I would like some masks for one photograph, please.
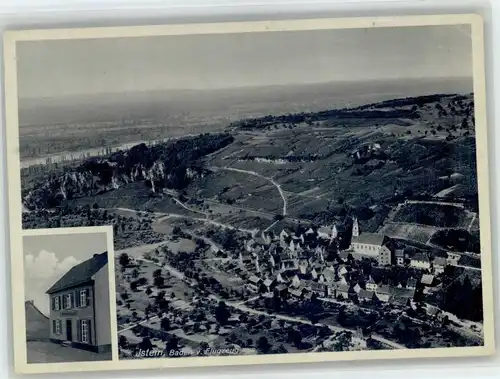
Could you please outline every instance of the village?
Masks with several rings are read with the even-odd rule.
[[[357,218],[353,217],[350,223],[300,227],[295,230],[283,229],[278,233],[267,230],[250,235],[222,229],[217,231],[218,235],[227,233],[233,242],[226,247],[215,241],[214,232],[204,229],[196,233],[176,227],[169,241],[186,242],[184,251],[159,244],[149,252],[117,258],[122,270],[117,274],[119,342],[122,358],[179,357],[203,354],[209,348],[223,355],[309,351],[333,351],[477,345],[482,343],[482,324],[476,320],[463,320],[448,310],[440,308],[440,302],[449,287],[466,279],[480,277],[480,269],[462,264],[461,257],[473,254],[421,246],[411,241],[363,231]]]

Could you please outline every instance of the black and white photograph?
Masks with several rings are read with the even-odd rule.
[[[486,355],[494,351],[487,157],[481,20],[477,15],[459,16],[393,18],[377,23],[375,19],[338,23],[332,20],[229,24],[198,25],[191,34],[188,25],[153,29],[103,28],[67,34],[51,31],[12,35],[10,72],[15,74],[13,125],[6,140],[18,151],[9,155],[12,200],[23,230],[112,226],[115,293],[118,359],[123,368],[204,365],[204,357],[217,357],[223,362],[319,361],[343,359]],[[26,269],[48,259],[52,283],[31,293],[27,290],[35,277],[25,276],[28,346],[36,346],[38,338],[58,339],[57,356],[71,362],[100,354],[98,341],[92,339],[93,322],[69,324],[70,316],[58,323],[49,307],[69,282],[73,294],[78,279],[70,273],[82,265],[97,268],[101,262],[96,239],[85,237],[79,242],[50,241],[54,246],[24,249]],[[80,350],[83,337],[98,353]],[[68,270],[71,279],[54,279]],[[43,350],[35,352],[34,359],[45,359]],[[82,268],[88,280],[94,273]]]
[[[56,229],[23,235],[24,268],[27,363],[49,363],[111,360],[111,325],[108,256],[106,232],[100,231],[81,233],[59,233]]]

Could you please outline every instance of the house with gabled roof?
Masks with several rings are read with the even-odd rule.
[[[390,300],[391,296],[391,287],[390,287],[387,285],[379,285],[376,290],[375,292],[378,298],[383,302],[387,302]]]
[[[368,280],[365,284],[366,290],[371,291],[376,291],[376,290],[378,286],[376,282],[374,280],[372,276],[370,276]]]
[[[431,264],[428,256],[424,253],[417,253],[411,258],[410,263],[411,267],[422,269],[430,269]]]
[[[423,284],[426,286],[432,286],[434,282],[434,275],[427,274],[423,274],[425,275],[422,275],[421,282]]]
[[[447,265],[447,261],[445,258],[439,257],[435,257],[432,263],[433,268],[433,272],[437,275],[443,273]]]
[[[336,276],[335,268],[331,267],[327,267],[322,271],[321,276],[323,278],[322,281],[329,283],[331,283],[335,281],[337,274]]]
[[[74,266],[45,292],[49,295],[50,305],[50,341],[67,345],[74,347],[101,353],[111,351],[110,299],[109,286],[108,252],[95,254],[89,259]]]
[[[376,295],[374,291],[370,291],[362,289],[357,293],[358,299],[359,300],[368,301],[372,301]]]
[[[403,249],[395,249],[395,254],[394,252],[395,257],[396,265],[400,266],[404,266],[406,257],[405,253]]]
[[[254,291],[257,292],[260,288],[262,281],[259,277],[255,275],[251,275],[248,280],[248,287]]]
[[[297,260],[293,259],[286,259],[288,260],[283,260],[280,265],[280,269],[281,271],[296,270],[298,269],[298,264]]]
[[[340,296],[341,297],[345,299],[349,298],[348,297],[349,289],[349,285],[342,283],[337,282],[335,283],[331,283],[327,285],[327,293],[329,297],[336,298]]]

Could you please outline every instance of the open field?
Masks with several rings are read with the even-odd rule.
[[[396,223],[388,223],[382,227],[378,232],[389,237],[406,240],[415,241],[420,243],[425,244],[430,240],[432,236],[438,229],[430,226],[410,224]]]

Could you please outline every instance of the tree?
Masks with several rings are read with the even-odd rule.
[[[220,325],[225,325],[230,317],[230,313],[225,303],[226,302],[220,301],[218,305],[215,310],[215,317],[217,321]]]
[[[288,342],[293,343],[299,349],[302,341],[302,335],[299,330],[294,329],[290,329],[288,332]]]
[[[270,351],[271,346],[268,341],[268,339],[264,336],[263,336],[259,338],[256,344],[257,351],[261,353],[266,354]]]
[[[166,344],[165,351],[166,355],[168,356],[170,352],[174,351],[174,352],[179,349],[178,342],[179,342],[177,337],[174,334],[168,341]]]
[[[131,274],[134,279],[137,279],[139,277],[140,273],[138,269],[136,268],[133,269]]]
[[[127,338],[123,335],[120,335],[119,339],[118,344],[120,348],[127,348],[128,346],[128,342]]]
[[[158,287],[159,288],[163,287],[165,284],[165,279],[161,276],[154,278],[154,285]]]
[[[130,258],[127,253],[122,253],[119,258],[119,262],[121,266],[126,267],[130,264]]]
[[[145,351],[151,350],[153,347],[153,346],[149,338],[145,337],[144,337],[140,343],[138,344],[138,348]]]
[[[153,276],[154,278],[159,277],[161,277],[162,273],[162,270],[160,269],[158,269],[153,272]]]
[[[169,319],[165,317],[166,318],[162,318],[161,321],[160,326],[161,324],[161,328],[163,331],[167,331],[170,330],[170,323]]]

